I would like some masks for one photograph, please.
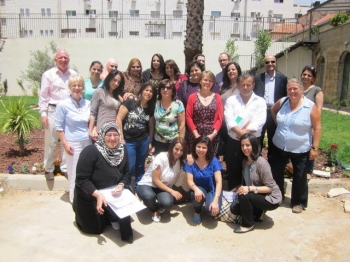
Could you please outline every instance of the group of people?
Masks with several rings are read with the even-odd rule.
[[[45,152],[44,159],[45,175],[48,180],[53,180],[53,151],[59,140],[62,145],[62,156],[61,171],[69,180],[69,199],[72,204],[79,229],[87,233],[100,233],[109,222],[115,229],[120,229],[122,241],[133,242],[130,216],[121,219],[111,210],[99,189],[115,186],[112,195],[119,196],[124,188],[135,192],[152,213],[152,221],[159,222],[163,212],[171,207],[174,201],[183,198],[182,194],[172,188],[181,170],[185,170],[194,208],[193,220],[197,225],[202,222],[201,211],[204,202],[206,212],[214,217],[219,214],[222,202],[222,170],[226,169],[228,177],[228,189],[238,193],[238,200],[231,204],[231,212],[242,217],[242,223],[233,232],[244,233],[254,229],[254,221],[260,221],[266,211],[276,209],[284,197],[284,168],[290,159],[293,165],[293,182],[291,199],[292,211],[297,214],[307,207],[307,173],[312,173],[313,161],[317,156],[321,132],[320,116],[323,100],[322,89],[313,85],[316,77],[316,68],[306,66],[301,75],[302,82],[297,79],[289,79],[276,71],[276,57],[268,55],[264,60],[265,72],[254,77],[242,71],[238,63],[233,61],[227,53],[221,53],[218,58],[222,71],[215,75],[205,68],[205,55],[198,54],[186,69],[186,74],[182,74],[174,60],[164,61],[162,54],[152,55],[150,68],[143,71],[140,59],[132,58],[125,72],[119,71],[117,60],[109,59],[104,67],[100,61],[93,61],[90,66],[90,77],[85,80],[69,67],[69,54],[64,50],[58,50],[55,55],[56,66],[43,74],[39,100],[40,111],[45,132]],[[260,156],[266,129],[268,137],[268,161]],[[145,171],[145,161],[148,154],[154,154],[155,158]],[[135,174],[135,183],[131,188],[131,178]]]

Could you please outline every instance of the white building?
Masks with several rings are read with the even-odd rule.
[[[6,38],[36,38],[40,37],[55,38],[92,38],[139,38],[184,39],[186,27],[186,0],[58,0],[54,1],[40,0],[0,0],[1,9],[0,11],[2,36]],[[296,23],[295,18],[301,14],[305,14],[312,5],[294,4],[293,0],[205,0],[203,40],[226,40],[231,38],[239,40],[253,40],[258,29],[272,30],[281,23]]]

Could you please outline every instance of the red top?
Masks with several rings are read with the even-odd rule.
[[[188,99],[186,110],[186,123],[188,127],[191,132],[197,129],[196,125],[193,121],[193,115],[194,105],[196,101],[197,92],[192,94],[191,94]],[[213,129],[214,129],[218,132],[220,129],[222,125],[223,119],[223,107],[222,100],[220,96],[220,95],[215,93],[215,95],[217,103],[217,110],[214,116],[213,123]]]

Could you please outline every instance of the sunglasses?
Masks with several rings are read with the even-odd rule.
[[[275,64],[277,62],[275,61],[265,61],[265,64],[271,64],[269,63]]]
[[[305,66],[304,70],[308,70],[312,72],[312,73],[316,75],[317,72],[316,67],[312,66]]]

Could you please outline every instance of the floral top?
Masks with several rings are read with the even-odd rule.
[[[156,123],[155,128],[155,132],[154,139],[159,142],[166,143],[170,143],[174,138],[179,136],[178,114],[185,110],[183,104],[180,100],[176,100],[172,102],[169,108],[165,110],[162,106],[159,99],[156,104],[154,115]]]

